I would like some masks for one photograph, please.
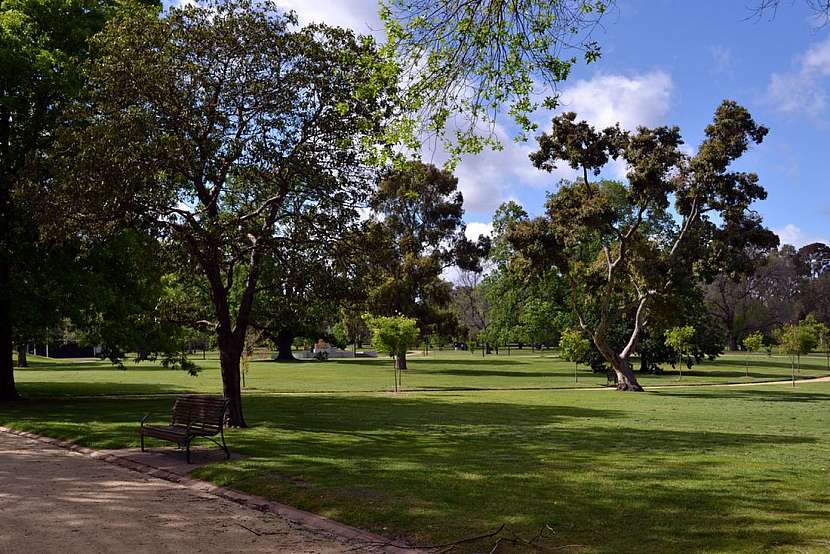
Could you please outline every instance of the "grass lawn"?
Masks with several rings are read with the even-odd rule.
[[[414,543],[434,543],[482,533],[506,523],[511,530],[529,538],[547,523],[556,533],[545,545],[586,545],[579,552],[656,552],[744,551],[827,552],[830,548],[830,383],[744,388],[660,388],[644,394],[548,389],[573,386],[572,368],[556,360],[527,356],[475,359],[469,354],[438,355],[438,359],[413,359],[403,382],[416,390],[398,395],[381,392],[391,378],[391,372],[371,361],[298,364],[254,363],[245,402],[250,429],[228,431],[229,446],[247,458],[198,470],[199,477],[281,501]],[[196,379],[160,369],[116,370],[97,367],[49,366],[18,372],[22,390],[31,400],[0,407],[0,423],[103,448],[136,445],[135,424],[146,412],[167,413],[171,400],[164,398],[65,398],[60,395],[80,393],[152,393],[218,389],[218,371],[209,369]],[[743,358],[727,358],[704,366],[683,382],[743,381]],[[753,359],[752,378],[782,378],[790,374],[788,361],[759,355]],[[820,357],[801,365],[804,376],[825,375]],[[675,384],[676,375],[643,378],[644,384]],[[585,372],[580,384],[593,385],[605,380]],[[485,544],[468,546],[469,551],[489,551]],[[339,390],[331,394],[313,394],[315,390]],[[266,391],[298,391],[292,394],[273,394]]]
[[[568,388],[605,385],[606,377],[579,366],[579,383],[575,382],[573,364],[559,360],[551,351],[541,354],[514,350],[510,356],[503,354],[485,358],[465,352],[441,352],[428,356],[414,355],[408,360],[410,369],[403,376],[403,388],[413,391],[441,391]],[[23,394],[29,396],[168,393],[193,392],[221,392],[221,382],[216,354],[208,354],[208,360],[195,359],[204,369],[195,378],[183,372],[168,370],[154,364],[126,362],[123,371],[106,362],[94,360],[71,363],[64,361],[30,356],[30,369],[16,370],[16,379]],[[253,361],[246,378],[248,392],[386,392],[394,388],[392,362],[388,359],[331,360],[326,362],[306,361],[290,364],[261,359]],[[703,363],[683,372],[682,381],[678,381],[679,373],[668,365],[663,375],[645,375],[637,377],[644,386],[780,380],[790,378],[789,357],[757,354],[750,356],[749,377],[746,376],[746,358],[742,355],[726,355],[715,361]],[[802,357],[801,377],[827,376],[826,362],[822,356]]]

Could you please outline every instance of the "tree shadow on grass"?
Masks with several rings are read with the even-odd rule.
[[[168,384],[144,383],[81,382],[75,381],[59,382],[54,380],[46,382],[17,382],[17,389],[24,398],[75,398],[81,396],[126,396],[167,395],[180,394],[190,392],[197,392],[195,387],[180,386]],[[222,393],[218,389],[217,394]]]
[[[661,396],[694,399],[702,399],[741,400],[748,401],[771,402],[810,403],[820,402],[827,403],[830,399],[830,394],[815,393],[798,391],[798,388],[778,391],[743,389],[733,388],[735,389],[709,389],[705,392],[699,392],[689,391],[677,392],[661,389],[652,392]]]
[[[790,362],[789,358],[780,357],[778,358],[750,358],[749,365],[749,370],[751,374],[754,368],[776,368],[790,370]],[[815,371],[828,371],[825,360],[819,360],[815,358],[802,358],[801,363],[802,370]],[[729,366],[737,368],[746,368],[745,364],[742,360],[734,359],[718,359],[705,362],[707,366]]]
[[[531,362],[526,361],[493,359],[491,358],[484,359],[472,357],[469,359],[447,358],[423,358],[414,356],[407,358],[408,369],[404,371],[418,371],[424,369],[424,366],[469,365],[475,366],[483,363],[489,366],[505,366],[526,365]],[[359,365],[391,367],[394,363],[392,357],[380,357],[373,359],[339,360],[330,360],[326,363],[336,363],[346,365],[354,364]]]
[[[683,378],[693,377],[726,379],[733,381],[746,381],[746,372],[738,370],[733,371],[717,370],[707,370],[699,369],[688,370],[684,368],[682,375]],[[789,369],[782,368],[781,373],[763,373],[750,371],[749,379],[760,380],[768,380],[772,381],[785,379],[789,377]],[[655,376],[646,373],[649,377],[660,378],[677,379],[680,375],[679,370],[668,367],[664,369],[663,373]],[[811,374],[805,376],[819,376]]]
[[[775,544],[798,544],[804,538],[780,524],[782,514],[816,522],[830,516],[830,509],[788,493],[786,475],[767,472],[762,481],[754,481],[737,461],[757,448],[788,449],[816,442],[811,438],[758,433],[728,433],[639,427],[616,410],[571,406],[533,406],[487,402],[451,402],[425,398],[403,399],[378,397],[250,398],[249,414],[256,427],[232,434],[233,446],[249,456],[247,462],[200,470],[200,475],[314,510],[339,515],[355,525],[391,529],[416,540],[444,540],[484,532],[506,522],[528,536],[551,521],[561,543],[583,544],[600,551],[690,551],[728,549],[747,550]],[[778,490],[770,490],[770,479],[777,479]]]
[[[97,362],[93,361],[85,362],[53,363],[31,362],[29,367],[25,368],[16,368],[14,372],[22,374],[29,372],[64,372],[87,371],[119,371],[128,372],[132,370],[151,371],[161,371],[168,372],[173,370],[162,366],[155,362],[148,361],[136,364],[131,361],[126,360],[123,368],[107,362]],[[193,359],[194,363],[204,362],[203,360],[197,359]]]
[[[531,361],[508,360],[506,359],[484,358],[471,356],[470,359],[466,359],[450,358],[446,359],[438,358],[431,358],[421,359],[413,357],[408,359],[409,363],[414,363],[419,366],[428,364],[437,366],[446,365],[472,365],[472,366],[484,364],[488,366],[505,366],[526,365],[533,362]]]
[[[472,369],[448,369],[444,370],[428,370],[429,374],[445,375],[467,377],[518,377],[522,378],[533,377],[561,377],[564,375],[572,375],[572,371],[565,370],[557,372],[545,371],[512,371],[508,370],[502,371],[494,370]]]
[[[808,495],[793,482],[790,468],[782,462],[750,470],[745,463],[756,451],[785,458],[791,450],[800,454],[817,440],[809,437],[745,432],[730,433],[675,429],[660,422],[645,424],[633,420],[638,404],[630,412],[599,407],[481,401],[469,396],[459,398],[364,396],[246,396],[246,409],[251,428],[227,433],[231,451],[247,455],[245,459],[200,469],[196,475],[415,542],[437,542],[482,533],[505,523],[528,538],[547,523],[557,532],[552,546],[581,543],[598,552],[763,550],[780,545],[803,545],[830,532],[830,510],[819,495]],[[134,446],[137,422],[146,412],[169,413],[169,400],[82,400],[32,402],[25,412],[9,414],[9,406],[0,406],[0,420],[17,419],[17,425],[101,447]],[[487,551],[491,545],[469,545],[469,551]],[[803,526],[799,531],[788,524],[794,520]],[[658,393],[673,397],[696,393]],[[757,391],[722,391],[730,395]],[[650,402],[648,395],[631,402]]]
[[[38,433],[96,448],[117,448],[138,446],[137,430],[141,419],[148,414],[159,420],[168,420],[174,399],[169,397],[154,398],[121,398],[117,399],[101,398],[30,398],[10,403],[0,403],[0,424]]]

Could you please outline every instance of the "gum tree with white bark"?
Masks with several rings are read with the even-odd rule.
[[[764,228],[751,203],[767,196],[756,174],[733,170],[732,166],[752,145],[761,143],[768,130],[755,122],[747,110],[732,101],[724,101],[717,109],[696,154],[688,157],[680,148],[683,143],[678,127],[640,128],[630,133],[615,126],[598,131],[571,112],[555,117],[551,131],[539,137],[539,150],[530,156],[537,168],[551,172],[563,163],[578,171],[582,179],[572,183],[561,183],[557,192],[550,194],[544,216],[515,225],[509,238],[519,253],[517,262],[537,271],[557,271],[569,282],[571,305],[576,319],[616,374],[619,391],[642,391],[629,362],[654,311],[670,306],[672,298],[687,287],[713,278],[719,272],[735,274],[752,269],[747,249],[778,244],[774,233]],[[593,182],[612,159],[627,163],[627,183],[615,187]],[[614,318],[628,318],[631,323],[627,341],[619,345],[609,342],[609,328]]]

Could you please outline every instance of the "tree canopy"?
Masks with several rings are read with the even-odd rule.
[[[33,163],[44,158],[54,139],[56,130],[66,108],[80,93],[85,83],[81,67],[89,55],[88,39],[102,29],[108,19],[122,8],[119,2],[88,0],[73,2],[62,0],[13,0],[0,3],[0,257],[3,261],[0,265],[0,399],[15,399],[17,395],[13,373],[12,346],[35,338],[38,333],[60,321],[79,302],[69,297],[79,286],[69,281],[68,276],[84,276],[76,263],[82,254],[69,236],[57,241],[43,240],[36,223],[36,214],[43,212],[42,194],[29,194],[21,189],[31,181],[38,181],[42,176],[32,168]]]
[[[589,64],[600,56],[600,47],[591,35],[613,0],[422,0],[381,0],[381,16],[388,39],[387,51],[401,67],[408,86],[407,105],[414,116],[416,133],[449,135],[445,144],[451,153],[478,152],[484,145],[497,145],[493,130],[498,114],[506,110],[522,130],[522,135],[537,128],[529,116],[541,104],[552,109],[557,103],[556,86],[567,78],[580,57]]]
[[[367,226],[365,244],[369,246],[373,260],[369,273],[369,311],[381,315],[402,315],[415,318],[422,333],[436,332],[456,324],[454,315],[449,309],[452,291],[451,284],[442,279],[443,271],[455,265],[464,270],[480,270],[480,259],[489,247],[489,241],[483,236],[478,243],[466,239],[463,218],[463,196],[457,189],[457,179],[448,171],[417,161],[412,161],[399,168],[390,170],[381,179],[369,203],[373,211]]]
[[[96,56],[86,69],[90,81],[83,102],[77,104],[62,133],[55,153],[62,178],[54,181],[54,208],[75,214],[79,228],[137,225],[152,229],[173,249],[181,267],[196,272],[205,282],[211,299],[220,352],[225,396],[231,400],[230,422],[244,427],[239,384],[239,361],[266,259],[291,241],[292,221],[299,218],[316,227],[337,226],[354,217],[373,178],[372,148],[391,110],[396,82],[388,80],[372,39],[357,37],[350,31],[318,25],[298,29],[293,15],[284,13],[272,2],[236,1],[171,9],[162,17],[136,9],[120,15],[91,43]]]
[[[563,184],[548,199],[545,216],[518,224],[511,233],[511,241],[527,265],[540,271],[557,269],[569,282],[572,309],[580,324],[615,371],[620,390],[642,390],[628,364],[654,307],[671,302],[679,290],[684,290],[701,280],[711,280],[718,272],[735,273],[751,270],[752,265],[745,253],[749,246],[768,247],[777,244],[777,237],[763,226],[750,204],[767,196],[754,173],[734,171],[729,167],[754,143],[761,143],[768,130],[755,123],[748,111],[734,102],[725,100],[715,112],[714,121],[705,129],[705,139],[694,156],[688,157],[680,149],[682,141],[678,127],[640,128],[631,133],[616,126],[597,131],[570,112],[554,118],[552,131],[539,137],[539,150],[530,156],[537,167],[550,172],[563,162],[582,173],[582,180]],[[597,175],[610,160],[622,158],[628,165],[627,184],[591,183],[591,177]],[[624,314],[632,324],[627,341],[616,349],[608,343],[609,326],[615,314]],[[668,211],[673,202],[676,220]]]

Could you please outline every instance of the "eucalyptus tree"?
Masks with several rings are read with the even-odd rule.
[[[566,278],[570,289],[570,303],[576,318],[616,374],[618,390],[642,390],[628,362],[638,344],[653,307],[702,280],[710,280],[719,272],[736,273],[752,269],[745,252],[751,247],[768,248],[778,243],[774,234],[762,226],[760,217],[751,208],[752,203],[767,196],[756,174],[732,170],[731,164],[745,153],[752,143],[761,143],[768,129],[755,123],[748,111],[734,102],[725,100],[715,111],[714,120],[705,130],[705,137],[695,156],[688,157],[681,152],[682,139],[678,127],[638,128],[634,133],[621,130],[618,125],[598,131],[585,122],[576,122],[576,114],[567,113],[554,118],[552,131],[539,137],[539,150],[530,156],[537,168],[552,171],[563,161],[582,174],[582,180],[563,184],[548,199],[545,216],[518,224],[511,234],[511,241],[529,265],[543,272],[555,268]],[[629,166],[626,185],[600,187],[590,181],[613,159],[623,159]],[[627,317],[631,328],[625,343],[615,348],[608,341],[609,328],[615,316]],[[665,217],[673,199],[678,221]]]
[[[55,153],[62,162],[52,196],[57,208],[74,215],[80,228],[142,224],[152,227],[178,257],[179,270],[199,275],[209,292],[220,353],[223,392],[230,401],[229,424],[244,427],[240,385],[240,360],[266,258],[291,241],[285,222],[293,217],[308,217],[325,224],[329,213],[356,209],[373,181],[376,138],[393,109],[397,73],[379,58],[373,41],[345,30],[319,25],[298,28],[294,16],[283,12],[273,1],[232,0],[171,9],[161,17],[138,10],[117,16],[92,42],[95,60],[85,68],[89,83],[87,94],[67,122]]]
[[[357,293],[350,278],[353,263],[357,263],[347,250],[350,246],[343,239],[355,225],[355,212],[343,206],[331,206],[325,214],[308,214],[300,207],[283,229],[283,238],[288,239],[282,247],[274,249],[263,263],[259,289],[252,312],[252,324],[277,345],[279,361],[295,361],[292,351],[293,341],[298,336],[312,337],[326,335],[327,329],[337,322],[341,305],[347,304]]]
[[[789,2],[782,2],[782,0],[754,0],[749,6],[755,16],[758,17],[768,16],[774,18],[778,10],[784,4],[787,8],[797,3],[793,0]],[[810,10],[811,10],[818,21],[822,26],[830,23],[830,0],[803,0],[803,4]]]
[[[400,315],[415,318],[422,333],[451,324],[455,317],[449,309],[452,298],[452,285],[441,277],[446,269],[456,266],[463,270],[480,271],[480,261],[489,249],[489,239],[482,237],[476,242],[466,239],[463,218],[463,196],[457,189],[457,179],[450,172],[419,161],[412,161],[386,172],[369,202],[372,214],[365,231],[365,243],[374,259],[369,270],[369,311],[379,315]]]

